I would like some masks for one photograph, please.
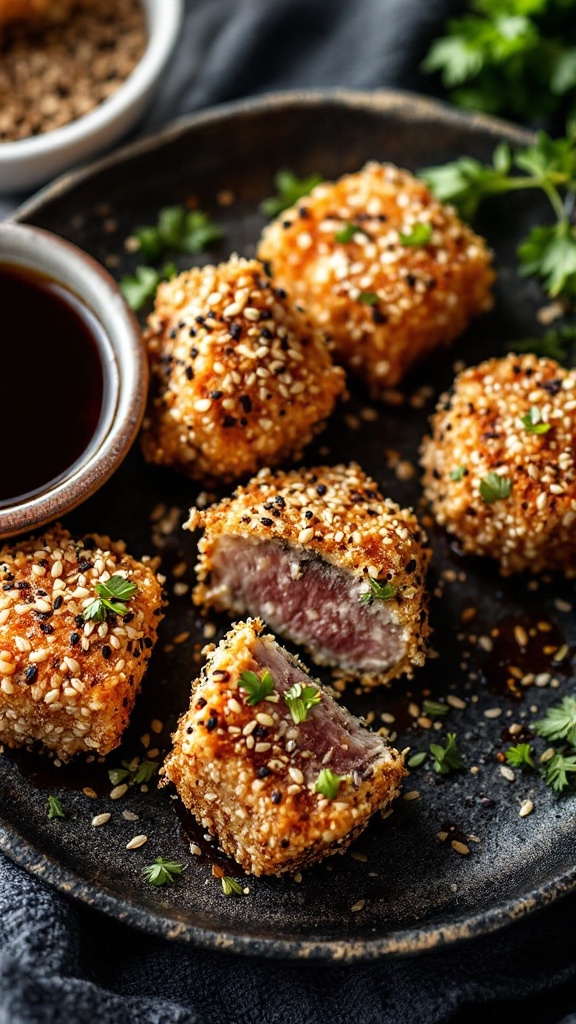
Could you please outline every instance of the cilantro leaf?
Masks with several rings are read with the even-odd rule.
[[[521,417],[521,421],[527,433],[538,434],[545,434],[552,428],[552,424],[542,420],[541,411],[538,407],[533,406],[525,416]]]
[[[505,754],[507,763],[515,767],[535,769],[535,764],[532,755],[532,747],[530,743],[520,743],[509,747]]]
[[[159,285],[163,281],[172,279],[177,273],[177,269],[173,263],[168,263],[158,270],[149,266],[140,265],[136,269],[134,275],[126,275],[119,281],[119,288],[128,304],[134,311],[138,311],[145,305],[147,301],[153,298]]]
[[[415,223],[409,232],[399,232],[399,239],[402,245],[412,247],[425,246],[430,242],[432,235],[432,225],[428,223]]]
[[[352,223],[348,223],[340,230],[335,233],[334,237],[337,242],[343,244],[347,244],[352,241],[356,233],[362,230],[359,226]]]
[[[328,768],[323,768],[319,774],[315,784],[315,792],[324,796],[331,801],[337,796],[340,786],[345,776],[341,776],[333,772]]]
[[[175,861],[158,857],[153,864],[145,866],[142,870],[143,877],[153,886],[160,886],[173,883],[176,876],[180,875],[185,869],[185,865]]]
[[[570,784],[569,774],[576,771],[576,755],[565,755],[558,751],[545,765],[543,771],[543,777],[546,784],[553,788],[556,793],[561,794]]]
[[[460,466],[453,470],[449,474],[449,478],[451,481],[458,482],[462,480],[466,474],[466,469],[464,466]]]
[[[240,688],[248,694],[245,703],[251,706],[256,705],[274,692],[274,681],[272,676],[267,668],[260,677],[255,673],[251,671],[245,671],[240,674]]]
[[[444,747],[439,744],[430,744],[430,752],[433,757],[433,768],[440,774],[448,774],[453,771],[461,769],[464,765],[457,743],[455,733],[447,733],[446,746]]]
[[[295,683],[284,693],[284,699],[291,713],[292,718],[295,724],[306,721],[309,712],[313,707],[321,702],[321,692],[317,687],[300,683]]]
[[[520,272],[522,276],[536,276],[540,278],[547,294],[554,298],[561,294],[576,295],[576,227],[566,221],[562,220],[552,226],[537,226],[532,228],[528,236],[520,245],[517,250],[520,263]]]
[[[479,492],[481,496],[486,503],[490,504],[498,500],[506,499],[510,496],[512,489],[512,481],[508,477],[500,475],[491,471],[480,481],[479,488]]]
[[[544,718],[535,722],[533,728],[537,734],[551,741],[566,741],[576,748],[576,697],[565,696],[560,703],[549,708],[546,713]]]
[[[264,200],[260,205],[261,212],[270,217],[275,217],[284,210],[296,204],[300,198],[308,195],[323,179],[316,174],[300,179],[290,170],[283,169],[278,171],[274,178],[274,185],[276,189],[277,195]]]
[[[398,588],[389,583],[380,583],[376,580],[370,577],[368,581],[370,589],[362,593],[359,599],[361,603],[371,605],[374,599],[383,601],[391,599],[396,595]]]
[[[127,602],[137,593],[137,586],[118,574],[114,574],[108,581],[95,584],[95,590],[98,596],[84,608],[83,617],[85,621],[104,621],[109,613],[120,615],[125,615],[128,610]]]
[[[59,818],[61,819],[67,817],[62,806],[60,799],[50,794],[47,799],[46,809],[47,815],[49,819]]]
[[[159,762],[147,760],[141,760],[137,757],[129,761],[124,759],[121,763],[122,767],[109,769],[107,774],[113,786],[126,782],[130,786],[149,783],[159,769]]]
[[[211,243],[219,240],[223,233],[220,227],[213,222],[207,213],[199,210],[188,211],[182,204],[161,209],[155,226],[149,225],[137,228],[133,234],[138,244],[138,249],[147,260],[157,260],[168,251],[184,253],[195,255],[205,250]]]

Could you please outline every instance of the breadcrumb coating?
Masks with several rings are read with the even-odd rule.
[[[263,623],[256,619],[238,623],[211,653],[199,679],[193,685],[189,711],[184,714],[173,737],[174,747],[160,773],[174,783],[185,805],[218,840],[223,850],[253,875],[276,875],[306,866],[336,852],[342,852],[364,828],[374,811],[385,808],[398,794],[405,771],[402,756],[375,733],[368,730],[318,686],[319,702],[309,710],[305,721],[295,724],[284,695],[294,682],[316,686],[301,663],[278,646],[273,636],[262,634]],[[242,688],[242,672],[253,672],[262,678],[267,669],[275,686],[269,695],[251,706],[248,693]],[[328,769],[342,778],[333,797],[315,790],[322,769]]]
[[[74,0],[0,0],[0,27],[6,24],[22,21],[34,22],[40,19],[45,19],[51,21],[61,21],[68,15],[73,5]]]
[[[576,371],[564,369],[551,359],[511,354],[503,358],[493,358],[458,375],[451,391],[443,396],[431,421],[432,435],[425,439],[422,450],[425,493],[438,523],[458,538],[465,552],[497,559],[503,575],[529,570],[535,573],[555,568],[571,576],[576,575]],[[491,472],[503,478],[504,497],[493,499],[490,489],[486,490],[486,478]]]
[[[304,643],[316,663],[339,666],[344,679],[358,679],[366,686],[378,685],[404,673],[412,676],[414,666],[423,665],[428,634],[427,597],[424,580],[430,557],[427,539],[413,512],[381,496],[375,483],[355,464],[274,473],[264,470],[229,497],[203,511],[193,508],[185,528],[205,530],[199,542],[198,583],[193,595],[193,602],[238,614],[260,614],[276,632],[298,643]],[[280,559],[286,552],[291,560],[288,576],[278,583],[279,599],[266,588],[264,579],[247,580],[251,560],[248,547],[238,557],[243,577],[235,587],[226,585],[225,574],[232,571],[232,551],[227,554],[232,539],[241,538],[244,545],[267,545],[264,563],[269,562],[273,546]],[[356,647],[363,633],[368,640],[372,628],[385,628],[395,641],[386,658],[378,667],[360,656],[355,663],[342,644],[357,633]],[[327,568],[332,570],[332,581],[338,584],[336,596],[315,594],[314,568],[326,582]],[[371,581],[394,587],[394,595],[384,601],[370,598]],[[307,570],[307,575],[297,599],[298,608],[286,616],[281,605],[289,603],[289,590],[297,586]],[[322,637],[329,614],[338,621],[327,624],[332,630],[331,644],[323,645]]]
[[[162,603],[161,582],[155,572],[155,560],[136,561],[125,552],[125,544],[94,534],[75,541],[67,530],[56,526],[39,536],[2,547],[0,556],[0,743],[13,747],[28,746],[38,742],[65,761],[81,750],[105,755],[120,743],[156,638]],[[95,585],[119,574],[138,587],[123,617],[110,613],[103,621],[84,621],[83,609],[97,597]]]
[[[149,462],[174,465],[194,479],[217,478],[232,481],[290,457],[297,458],[322,426],[344,388],[343,370],[333,365],[326,343],[297,310],[289,308],[282,291],[273,288],[260,262],[234,257],[218,266],[195,268],[160,286],[145,336],[152,369],[151,398],[143,435],[143,453]]]
[[[494,276],[485,242],[458,218],[453,208],[441,205],[422,181],[392,165],[370,162],[360,171],[320,185],[264,229],[257,256],[270,264],[273,281],[287,291],[292,300],[302,304],[319,330],[325,331],[332,340],[335,358],[366,383],[375,398],[400,381],[410,367],[440,345],[449,345],[466,327],[473,316],[492,307],[490,289]],[[414,244],[420,230],[427,237],[425,244]]]

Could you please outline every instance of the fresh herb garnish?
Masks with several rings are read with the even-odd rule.
[[[233,895],[243,895],[243,890],[241,885],[235,878],[228,876],[222,876],[221,881],[223,891],[226,896]]]
[[[428,755],[425,751],[417,752],[410,756],[407,762],[407,766],[412,769],[420,767],[427,759]]]
[[[123,615],[128,611],[127,603],[137,592],[137,586],[118,574],[114,574],[107,582],[95,584],[95,590],[98,596],[83,610],[83,617],[85,621],[95,620],[102,621],[106,619],[108,613]]]
[[[542,130],[537,135],[535,144],[513,154],[507,143],[501,143],[495,148],[492,165],[485,165],[468,156],[446,165],[426,169],[420,173],[440,200],[455,203],[464,217],[471,219],[482,199],[519,190],[540,189],[549,199],[555,218],[553,225],[535,225],[517,249],[521,275],[536,276],[548,296],[572,300],[576,297],[576,225],[573,220],[574,196],[576,189],[576,140],[571,138],[552,139]]]
[[[374,599],[383,601],[391,599],[396,595],[398,588],[389,583],[383,584],[372,578],[368,578],[370,590],[363,592],[360,596],[361,603],[368,605],[372,603]]]
[[[430,749],[433,759],[433,768],[440,774],[448,774],[453,771],[460,769],[464,766],[458,746],[455,733],[447,733],[446,746],[444,747],[439,744],[431,744]]]
[[[308,712],[322,701],[321,692],[317,687],[300,683],[295,683],[284,693],[284,699],[291,713],[292,719],[296,725],[307,720]]]
[[[542,420],[541,410],[534,405],[525,416],[521,417],[521,421],[526,431],[533,434],[545,434],[551,429],[552,425],[548,422]]]
[[[332,772],[329,768],[323,768],[319,774],[315,784],[315,792],[319,793],[331,801],[337,796],[341,783],[345,777]]]
[[[153,298],[161,281],[171,280],[177,273],[177,267],[172,263],[166,263],[162,268],[158,269],[148,266],[141,265],[136,268],[134,275],[126,275],[119,281],[119,287],[127,302],[134,311],[140,310],[148,300]]]
[[[47,815],[49,819],[60,818],[65,818],[66,815],[62,806],[60,799],[54,796],[50,795],[47,799],[46,809]]]
[[[377,294],[373,292],[361,292],[358,296],[358,301],[364,304],[372,306],[376,305],[379,301],[379,298]]]
[[[485,502],[490,504],[498,500],[505,499],[510,496],[512,488],[512,482],[508,477],[502,476],[494,472],[490,472],[480,481],[479,488],[479,492],[482,498]]]
[[[265,199],[260,205],[261,212],[270,217],[275,217],[284,210],[296,204],[299,199],[310,194],[313,188],[321,182],[322,178],[318,174],[313,174],[308,177],[300,179],[291,170],[279,170],[274,177],[274,186],[278,195]]]
[[[170,251],[192,255],[196,255],[202,252],[213,242],[220,240],[223,233],[221,228],[212,221],[209,215],[199,210],[187,210],[182,204],[161,209],[156,225],[137,228],[132,235],[138,241],[138,249],[146,259],[155,261]]]
[[[567,741],[571,746],[576,747],[576,697],[565,696],[560,703],[549,708],[546,713],[544,718],[534,722],[533,729],[537,734],[551,741]]]
[[[570,784],[569,774],[576,772],[576,754],[566,755],[562,752],[557,752],[545,765],[543,771],[543,776],[545,783],[551,787],[558,794],[562,793]]]
[[[443,716],[447,714],[450,709],[448,705],[440,702],[429,700],[424,700],[423,702],[422,709],[425,715],[434,717],[435,716]]]
[[[509,747],[505,754],[508,764],[515,767],[535,769],[535,764],[532,755],[532,747],[530,743],[519,743]]]
[[[512,352],[530,352],[542,357],[550,358],[562,364],[567,364],[576,360],[576,325],[565,324],[559,327],[547,329],[542,336],[533,338],[526,338],[512,342],[509,347]]]
[[[340,230],[335,233],[334,237],[337,242],[342,244],[346,244],[352,241],[356,233],[362,229],[358,226],[351,223],[348,223]]]
[[[399,239],[402,245],[413,247],[424,246],[429,243],[432,236],[432,226],[428,223],[417,223],[412,226],[410,231],[405,233],[399,232]]]
[[[108,777],[113,786],[126,782],[129,786],[147,784],[152,779],[159,769],[159,763],[155,761],[145,760],[142,761],[137,757],[130,761],[126,760],[121,762],[122,768],[113,768],[108,771]]]
[[[156,886],[160,886],[173,883],[175,877],[181,874],[185,869],[185,865],[171,860],[158,857],[154,863],[142,868],[142,873],[147,881],[152,885]]]
[[[466,473],[466,469],[464,466],[460,466],[450,472],[449,477],[450,481],[458,482],[462,480]]]
[[[576,82],[576,34],[574,30],[574,9],[572,3],[564,0],[471,0],[465,13],[446,22],[446,34],[434,41],[422,65],[424,72],[439,73],[452,101],[464,107],[532,122],[555,116],[575,118],[574,89]]]
[[[261,677],[252,671],[245,671],[240,674],[240,688],[248,694],[246,698],[246,704],[251,706],[256,705],[274,692],[274,681],[272,676],[268,669],[265,669]]]

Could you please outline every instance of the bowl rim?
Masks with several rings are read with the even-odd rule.
[[[94,135],[119,118],[136,103],[152,86],[164,67],[175,44],[183,13],[183,0],[141,0],[147,24],[148,39],[144,52],[129,75],[113,93],[90,111],[60,127],[47,132],[17,140],[0,142],[0,165],[16,160],[33,159],[51,153],[61,151]]]
[[[139,324],[134,314],[125,301],[116,282],[104,267],[78,246],[45,229],[8,221],[0,223],[0,244],[6,238],[8,253],[0,253],[0,264],[25,268],[53,279],[85,306],[101,326],[106,339],[103,349],[108,349],[113,359],[108,365],[101,349],[101,359],[107,397],[108,410],[102,410],[100,421],[86,450],[63,475],[48,483],[40,493],[34,492],[20,502],[0,508],[0,538],[7,538],[42,526],[71,511],[90,497],[113,475],[133,444],[144,416],[148,387],[148,362]],[[35,241],[49,246],[59,257],[53,272],[47,272],[34,246]],[[82,288],[69,278],[63,267],[82,265]],[[100,292],[102,306],[106,307],[106,317],[102,316],[88,296],[92,290]],[[9,250],[14,247],[14,259],[10,259]],[[18,251],[18,247],[30,245],[29,249]],[[104,416],[106,428],[101,427]]]

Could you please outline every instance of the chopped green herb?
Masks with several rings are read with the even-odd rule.
[[[54,796],[50,795],[47,799],[46,809],[48,818],[50,819],[59,818],[65,818],[66,816],[61,803],[60,799]]]
[[[233,895],[243,895],[243,890],[241,884],[235,879],[229,876],[222,876],[221,881],[223,891],[226,896]]]
[[[246,704],[251,706],[256,705],[274,692],[274,681],[272,676],[267,668],[260,677],[255,673],[251,671],[245,671],[241,673],[240,680],[240,688],[247,693]]]
[[[542,421],[541,410],[537,407],[533,406],[525,416],[521,417],[521,421],[528,433],[541,434],[547,433],[551,429],[552,423]]]
[[[371,605],[374,599],[383,601],[391,599],[396,595],[398,588],[389,583],[381,584],[373,578],[368,579],[370,590],[363,592],[360,596],[361,603]]]
[[[530,743],[519,743],[508,748],[505,754],[507,762],[514,767],[527,768],[535,769],[535,764],[532,755],[532,747]]]
[[[352,241],[356,233],[362,229],[358,226],[351,223],[348,223],[345,227],[335,233],[335,240],[342,244],[346,244]]]
[[[153,864],[146,866],[142,869],[142,873],[147,881],[154,886],[160,886],[173,883],[175,877],[181,874],[185,869],[185,865],[171,860],[158,857]]]
[[[274,178],[274,185],[277,192],[276,196],[266,199],[261,203],[260,208],[264,214],[270,217],[275,217],[284,210],[296,204],[299,199],[310,194],[314,187],[321,183],[322,179],[319,175],[313,174],[308,177],[300,179],[291,170],[279,170]]]
[[[109,769],[108,776],[111,783],[115,786],[126,782],[129,786],[147,784],[154,776],[158,772],[159,766],[159,762],[147,760],[140,761],[138,756],[130,761],[126,760],[121,762],[122,767]]]
[[[543,769],[543,777],[546,784],[553,788],[556,793],[561,794],[570,784],[569,774],[576,772],[576,754],[567,756],[561,752],[557,752],[545,765]]]
[[[321,702],[321,692],[317,687],[300,683],[294,683],[284,695],[284,699],[291,713],[292,718],[295,724],[306,721],[309,712],[313,707]]]
[[[499,500],[509,498],[512,488],[512,482],[508,477],[502,476],[494,472],[489,472],[485,478],[481,480],[479,487],[479,492],[484,501],[489,504]]]
[[[444,747],[439,744],[430,744],[430,752],[433,757],[433,766],[436,771],[441,774],[448,774],[453,771],[460,769],[464,766],[457,743],[455,733],[447,733],[446,746]]]
[[[100,621],[105,620],[108,614],[125,615],[128,610],[127,602],[137,593],[137,586],[118,574],[114,574],[107,582],[95,584],[95,590],[98,596],[83,610],[83,617],[85,621],[93,620]]]
[[[425,715],[434,717],[435,716],[443,716],[447,714],[450,709],[447,704],[430,700],[424,700],[423,702],[422,709]]]
[[[364,304],[372,306],[376,305],[379,301],[379,298],[377,294],[373,292],[361,292],[358,296],[358,301]]]
[[[331,800],[337,796],[341,783],[345,777],[332,772],[329,768],[323,768],[319,774],[315,784],[315,792],[319,793]]]
[[[560,703],[549,708],[546,713],[544,718],[534,722],[533,729],[537,734],[551,741],[567,741],[571,746],[576,747],[576,697],[565,696]]]
[[[408,758],[407,764],[409,768],[414,769],[420,767],[426,760],[428,755],[425,751],[421,751],[415,753]]]
[[[462,480],[466,473],[466,469],[464,466],[460,466],[450,472],[449,477],[451,481],[458,482]]]
[[[119,282],[120,289],[125,299],[134,311],[140,310],[148,300],[153,298],[159,285],[163,281],[172,279],[177,273],[177,267],[172,263],[167,263],[160,269],[142,265],[137,267],[134,275],[125,275]]]
[[[405,233],[399,232],[399,239],[402,245],[413,247],[424,246],[430,242],[432,235],[432,226],[428,223],[416,223],[409,232]]]
[[[133,233],[138,242],[138,249],[147,260],[157,260],[168,251],[197,255],[205,250],[211,243],[219,240],[222,236],[222,231],[210,218],[207,214],[199,210],[188,211],[182,204],[161,209],[156,225],[140,227]]]

